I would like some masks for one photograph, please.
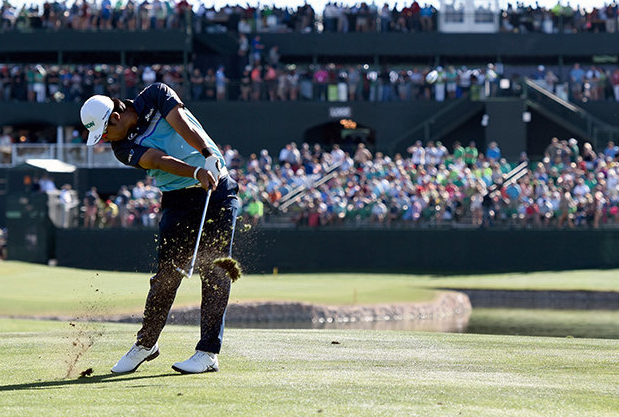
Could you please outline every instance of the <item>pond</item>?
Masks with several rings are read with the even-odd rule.
[[[288,323],[275,322],[263,323],[230,323],[228,327],[258,328],[355,329],[439,332],[534,336],[588,338],[619,339],[619,311],[591,310],[570,310],[474,308],[470,317],[458,316],[440,320],[425,319],[417,320],[397,320],[325,322],[303,323],[298,322]]]

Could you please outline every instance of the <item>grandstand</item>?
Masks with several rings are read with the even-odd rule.
[[[129,98],[154,79],[173,85],[222,148],[229,144],[245,162],[264,148],[276,161],[281,149],[289,143],[318,145],[327,156],[336,144],[353,156],[361,143],[375,156],[380,154],[390,162],[410,159],[409,147],[419,140],[424,145],[441,142],[452,155],[456,141],[466,146],[472,140],[483,155],[491,142],[497,142],[506,161],[513,166],[524,156],[532,163],[544,160],[553,137],[576,140],[580,155],[589,142],[597,156],[611,141],[619,144],[619,94],[615,96],[613,76],[618,64],[619,45],[616,41],[617,10],[601,7],[595,11],[488,7],[470,2],[463,4],[442,4],[440,9],[408,8],[386,11],[349,5],[345,10],[273,9],[208,9],[182,7],[157,15],[153,9],[129,15],[126,7],[106,14],[95,8],[84,19],[76,9],[58,13],[58,3],[50,3],[51,9],[12,14],[4,5],[0,49],[0,227],[25,218],[19,195],[32,193],[32,180],[45,175],[52,176],[58,188],[69,183],[73,197],[72,222],[63,217],[47,235],[39,233],[39,240],[52,242],[38,252],[28,247],[26,228],[15,256],[42,262],[67,252],[58,236],[75,243],[71,230],[84,236],[81,206],[88,190],[95,186],[103,201],[116,197],[121,186],[132,186],[145,179],[142,172],[120,166],[106,145],[86,149],[83,128],[79,120],[79,105],[93,92]],[[324,194],[310,192],[329,182],[332,168],[327,157],[305,192],[289,184],[280,191],[281,203],[271,196],[258,175],[248,175],[244,163],[237,170],[247,184],[257,184],[255,193],[248,187],[246,205],[261,199],[267,213],[254,224],[270,230],[308,227],[308,212],[295,213],[299,206],[319,203]],[[355,230],[412,227],[478,228],[472,209],[463,214],[463,221],[429,216],[428,222],[373,221],[373,205],[365,204],[367,214],[346,222],[320,221],[320,226]],[[571,222],[522,221],[529,206],[515,207],[495,227],[551,227],[556,234]],[[606,192],[603,221],[598,219],[608,246],[614,242],[616,218],[614,194]],[[614,256],[601,261],[592,254],[589,261],[575,266],[617,266]],[[582,228],[593,228],[595,216],[583,206]],[[506,170],[497,164],[487,176],[486,187]],[[396,270],[409,270],[412,264],[395,260]],[[276,260],[269,259],[256,268],[265,270]],[[496,260],[488,269],[508,269]],[[614,169],[615,155],[608,162],[605,155],[601,160]],[[223,82],[223,94],[217,94],[217,80]],[[575,80],[573,76],[579,66],[584,76]],[[258,67],[262,83],[251,73]],[[489,239],[483,230],[475,239]],[[435,270],[430,260],[422,269]],[[282,239],[290,247],[296,238]],[[45,213],[30,216],[44,221]],[[564,266],[561,259],[548,267]],[[595,175],[609,170],[595,167]],[[276,74],[269,80],[268,67]],[[324,79],[315,76],[324,70]],[[519,243],[529,239],[524,233]]]

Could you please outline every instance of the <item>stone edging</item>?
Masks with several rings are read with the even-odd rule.
[[[337,323],[416,320],[439,320],[462,316],[468,318],[472,310],[471,303],[465,294],[452,291],[440,292],[435,300],[429,302],[368,305],[353,305],[333,306],[296,302],[256,302],[230,303],[226,315],[226,323],[254,323],[258,322],[271,323],[276,322]],[[199,322],[199,308],[190,308],[176,309],[172,311],[169,322],[180,324],[194,324]]]

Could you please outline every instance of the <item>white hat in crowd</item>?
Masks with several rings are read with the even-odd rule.
[[[101,139],[104,132],[107,127],[108,121],[114,107],[112,99],[106,96],[100,95],[95,95],[88,99],[83,105],[80,112],[81,120],[84,125],[89,131],[87,142],[87,146],[92,146],[98,143]]]

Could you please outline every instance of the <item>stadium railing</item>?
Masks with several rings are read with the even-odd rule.
[[[125,167],[121,163],[116,160],[110,147],[88,147],[84,144],[30,143],[21,143],[1,147],[2,153],[0,156],[0,166],[5,168],[18,166],[24,164],[29,159],[57,159],[80,168],[110,168]]]

